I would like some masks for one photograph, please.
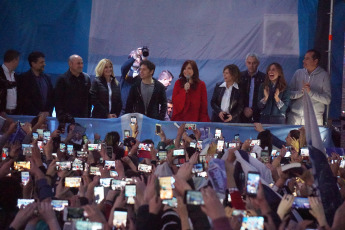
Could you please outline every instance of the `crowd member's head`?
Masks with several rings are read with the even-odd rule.
[[[196,62],[193,60],[187,60],[183,63],[179,76],[181,80],[181,87],[183,88],[185,84],[187,81],[191,84],[191,88],[195,90],[196,86],[200,81],[199,76],[199,71]]]
[[[159,75],[158,80],[159,81],[164,85],[167,90],[167,87],[171,85],[171,82],[174,77],[172,73],[171,72],[167,70],[163,70]]]
[[[253,75],[258,71],[258,67],[260,63],[259,59],[257,54],[253,53],[248,53],[246,57],[246,59],[245,63],[248,70],[249,75]]]
[[[120,140],[120,136],[118,132],[114,131],[115,132],[111,132],[107,133],[104,140],[107,146],[112,146],[114,148],[118,147]]]
[[[225,66],[223,70],[223,77],[225,82],[239,83],[240,77],[240,71],[238,67],[234,64],[230,64],[230,65]]]
[[[155,64],[148,60],[143,60],[140,64],[140,75],[141,79],[148,79],[153,77],[155,69]]]
[[[19,63],[19,61],[20,53],[18,51],[14,50],[7,50],[4,55],[4,59],[3,60],[6,67],[8,68],[10,72],[15,70],[17,67]]]
[[[40,74],[43,73],[46,64],[45,61],[45,56],[42,52],[36,51],[31,53],[30,53],[28,57],[28,61],[30,66],[32,70],[36,75],[36,73]]]
[[[30,123],[31,123],[31,126],[34,127],[37,123],[40,117],[41,116],[37,116],[33,118]],[[47,120],[45,120],[45,122],[40,125],[42,126],[36,128],[40,129],[47,130],[48,128]]]
[[[314,49],[311,49],[307,51],[304,57],[303,63],[303,67],[310,73],[314,71],[318,66],[320,62],[321,56],[320,52]]]
[[[271,153],[272,149],[272,135],[270,131],[269,130],[265,130],[261,132],[260,132],[257,137],[260,141],[260,147],[263,149],[268,148],[268,152]]]
[[[73,54],[75,55],[71,55],[68,60],[69,68],[71,72],[74,76],[79,76],[83,71],[83,60],[79,55]]]
[[[269,86],[270,83],[274,84],[276,87],[277,90],[278,88],[281,93],[283,91],[287,88],[287,84],[284,75],[282,66],[278,63],[272,63],[267,67],[266,76],[264,83],[264,86]]]
[[[290,131],[285,139],[286,141],[286,146],[291,146],[291,143],[294,137],[295,140],[299,140],[300,136],[300,131],[295,129]]]
[[[171,118],[173,110],[173,103],[171,99],[167,99],[167,113],[170,118]]]
[[[113,69],[113,63],[108,59],[104,59],[100,60],[95,69],[96,77],[102,77],[100,76],[107,77],[115,77],[115,75]]]

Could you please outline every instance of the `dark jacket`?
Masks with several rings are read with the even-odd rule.
[[[90,79],[89,75],[85,73],[81,73],[78,77],[72,75],[69,69],[68,71],[59,77],[56,84],[55,91],[55,98],[56,112],[58,119],[62,118],[64,116],[69,115],[73,117],[87,118],[90,117],[91,109],[91,100],[89,92],[91,85]]]
[[[30,70],[18,76],[18,96],[22,102],[21,109],[20,108],[21,114],[28,115],[37,116],[40,112],[45,111],[51,114],[53,110],[54,106],[54,93],[53,88],[50,77],[43,73],[40,77],[44,78],[47,88],[47,97],[46,102],[44,105],[40,92],[39,85],[37,84],[36,77],[33,72]]]
[[[15,82],[8,81],[5,74],[3,69],[0,64],[0,112],[5,112],[6,108],[7,100],[7,89],[10,89],[17,86],[17,83]],[[17,109],[19,104],[20,104],[17,96]],[[14,76],[17,82],[17,78],[18,78],[16,74],[14,74]]]
[[[145,115],[151,118],[160,120],[164,120],[167,107],[167,101],[165,89],[164,85],[157,80],[153,78],[154,83],[154,87],[150,102],[148,103],[147,113],[145,113],[145,107],[143,99],[141,93],[141,80],[135,83],[132,87],[129,93],[126,105],[126,113],[140,113]]]
[[[257,103],[260,110],[260,115],[261,117],[260,122],[263,123],[272,123],[270,124],[279,123],[285,123],[286,111],[289,105],[290,99],[290,92],[288,88],[287,88],[283,91],[279,93],[279,97],[282,102],[283,102],[283,106],[279,108],[274,98],[275,88],[270,82],[269,87],[269,96],[265,104],[262,103],[261,100],[264,96],[264,84],[261,84],[260,86]],[[277,122],[273,121],[277,120]]]
[[[94,105],[94,108],[92,112],[92,117],[95,118],[107,118],[107,117],[109,113],[109,92],[107,82],[105,78],[103,77],[96,77],[92,83],[90,91],[92,104]],[[121,110],[122,106],[120,89],[119,84],[120,83],[115,82],[115,78],[113,77],[112,76],[111,85],[111,89],[112,93],[111,100],[111,109],[110,114],[115,114],[119,117]]]
[[[254,83],[254,88],[252,105],[253,113],[253,118],[252,120],[248,120],[245,116],[242,116],[242,122],[249,123],[255,121],[253,122],[258,122],[260,118],[260,111],[257,106],[257,102],[259,89],[260,85],[264,82],[265,78],[265,74],[259,71],[253,76],[255,78]],[[249,107],[249,96],[250,92],[251,78],[247,70],[242,72],[241,73],[240,89],[243,90],[244,100],[244,107]]]
[[[241,115],[244,107],[243,100],[243,94],[240,88],[238,89],[234,87],[233,87],[231,92],[230,103],[229,107],[226,112],[232,115],[232,119],[229,123],[237,123],[241,122]],[[219,118],[219,114],[222,110],[221,109],[221,105],[222,99],[226,89],[226,87],[221,87],[219,86],[223,83],[222,82],[216,84],[211,101],[211,106],[213,110],[212,117],[212,121],[215,122],[221,122],[223,121]]]

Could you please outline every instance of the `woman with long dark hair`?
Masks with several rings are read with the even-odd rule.
[[[290,100],[290,91],[288,90],[286,81],[284,77],[283,70],[280,64],[276,63],[272,63],[267,68],[265,81],[261,85],[259,89],[258,102],[258,106],[261,111],[260,114],[260,119],[261,123],[270,124],[285,124],[286,115],[286,111],[288,107]]]
[[[179,78],[175,83],[173,91],[172,101],[174,106],[173,110],[172,121],[185,121],[206,122],[210,121],[208,114],[207,105],[207,95],[206,86],[204,82],[199,79],[199,73],[197,65],[195,61],[191,60],[186,60],[182,66]]]

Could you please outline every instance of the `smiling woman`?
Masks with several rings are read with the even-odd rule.
[[[261,117],[260,118],[261,123],[272,124],[285,124],[286,113],[290,100],[290,91],[288,90],[286,81],[284,77],[283,69],[279,63],[272,63],[267,68],[265,81],[261,85],[259,91],[258,100],[258,106],[260,110]]]

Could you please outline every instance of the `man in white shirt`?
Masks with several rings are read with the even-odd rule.
[[[17,97],[17,92],[16,75],[14,71],[18,67],[20,54],[17,50],[7,50],[4,55],[4,62],[0,69],[0,112],[5,112],[10,115],[19,114],[19,109]]]

